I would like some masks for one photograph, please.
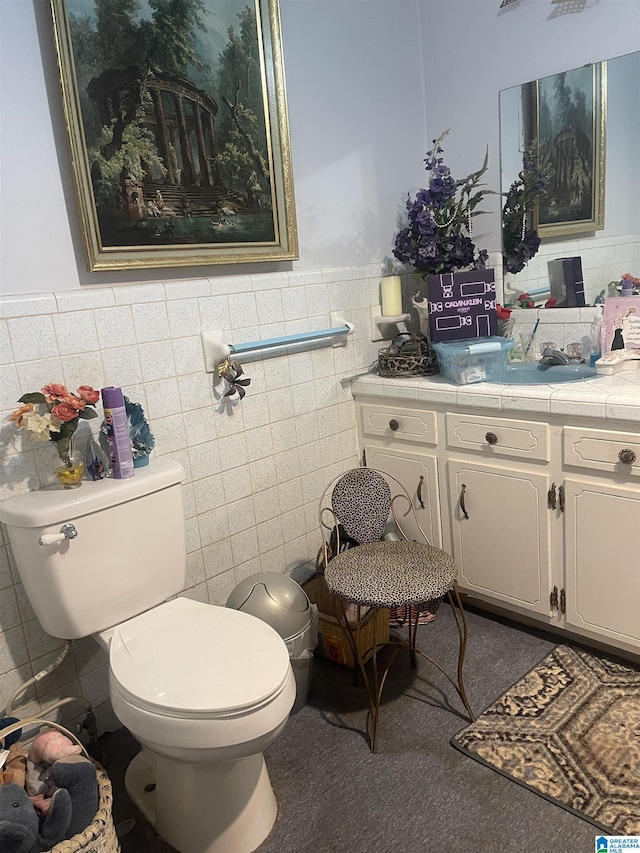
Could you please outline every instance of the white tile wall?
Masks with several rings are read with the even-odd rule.
[[[257,571],[311,571],[317,551],[316,501],[326,482],[339,470],[358,463],[352,398],[339,379],[370,366],[379,345],[370,343],[368,323],[360,323],[344,347],[319,349],[246,362],[243,369],[252,380],[245,400],[225,402],[205,371],[199,335],[202,330],[222,329],[230,343],[330,326],[330,310],[343,310],[348,318],[377,294],[379,271],[374,266],[273,274],[215,277],[178,282],[142,284],[0,299],[0,436],[3,471],[0,499],[52,483],[50,471],[55,450],[49,441],[36,447],[7,420],[21,395],[50,381],[63,382],[74,390],[80,384],[121,386],[128,397],[142,404],[156,439],[155,455],[175,455],[188,471],[184,489],[188,547],[186,596],[220,605],[239,580]],[[42,632],[13,569],[5,530],[0,545],[0,703],[4,702],[19,685],[53,659],[63,643]],[[84,694],[96,703],[101,729],[114,724],[108,701],[106,658],[91,639],[73,643],[73,656],[23,697],[32,710],[63,696]],[[62,708],[58,717],[68,721],[79,713],[79,705]],[[101,417],[90,423],[97,430]]]
[[[554,342],[557,349],[566,349],[567,344],[578,342],[583,344],[584,352],[587,356],[591,350],[591,338],[590,331],[593,318],[601,313],[602,306],[586,306],[581,308],[521,309],[515,309],[511,316],[515,319],[514,336],[517,343],[520,334],[530,334],[535,330],[534,350],[539,358],[539,345],[544,342]],[[536,329],[536,322],[540,321]]]
[[[602,290],[606,290],[609,283],[614,280],[618,281],[625,272],[640,269],[640,239],[637,233],[614,237],[591,237],[583,239],[556,239],[542,243],[538,252],[523,271],[515,275],[508,275],[504,281],[519,292],[529,292],[543,289],[548,291],[549,285],[547,262],[553,259],[580,255],[585,286],[585,299],[588,304],[593,303]],[[611,248],[615,249],[616,261],[615,267],[611,263]],[[507,293],[505,297],[506,304],[511,301]],[[538,300],[545,299],[544,295],[534,297]]]

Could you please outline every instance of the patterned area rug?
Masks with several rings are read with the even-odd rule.
[[[452,745],[469,756],[590,822],[605,832],[616,835],[640,835],[640,671],[592,654],[566,646],[558,646],[538,665],[488,708],[478,719],[451,739]]]

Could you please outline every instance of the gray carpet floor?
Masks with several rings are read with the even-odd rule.
[[[283,733],[265,756],[279,807],[279,817],[268,839],[259,847],[259,853],[371,853],[396,849],[411,853],[434,848],[441,852],[490,853],[542,853],[551,850],[575,853],[593,851],[597,828],[458,752],[448,740],[468,723],[456,692],[434,666],[420,657],[417,671],[411,671],[406,654],[396,659],[384,693],[376,755],[370,753],[366,733],[367,703],[363,687],[353,684],[352,671],[332,662],[316,658],[312,665],[310,696],[305,706],[290,719]],[[465,685],[471,706],[477,715],[539,661],[559,642],[556,637],[478,612],[468,612],[469,642],[465,667]],[[121,836],[122,853],[170,853],[173,849],[155,835],[126,796],[122,781],[126,764],[139,748],[131,736],[124,730],[103,735],[101,744],[114,787],[114,821],[123,829],[131,828]],[[457,634],[449,606],[442,606],[436,621],[420,628],[419,646],[455,672]]]

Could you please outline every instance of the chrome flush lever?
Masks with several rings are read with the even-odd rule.
[[[59,533],[55,534],[44,534],[39,539],[39,544],[42,546],[49,546],[60,543],[67,539],[69,540],[74,539],[78,536],[77,528],[71,523],[65,523],[61,528]]]

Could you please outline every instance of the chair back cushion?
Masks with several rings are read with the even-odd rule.
[[[349,471],[340,478],[334,487],[331,500],[333,512],[350,537],[361,544],[381,540],[390,513],[391,495],[389,484],[380,474],[373,470],[365,468],[357,468]]]

